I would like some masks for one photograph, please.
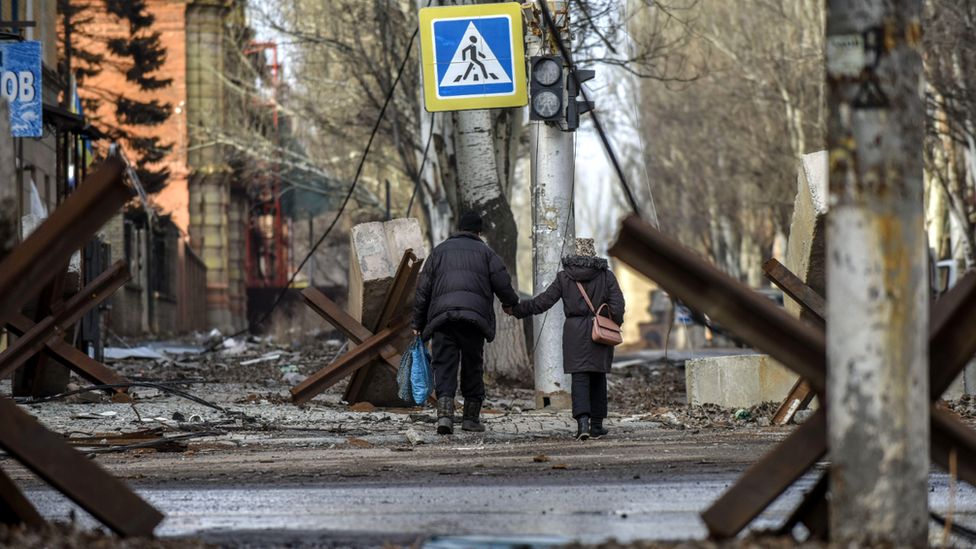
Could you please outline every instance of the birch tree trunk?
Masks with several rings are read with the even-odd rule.
[[[458,176],[458,194],[460,210],[477,210],[484,218],[486,240],[504,261],[515,283],[517,279],[517,230],[510,206],[503,191],[496,161],[492,114],[488,110],[460,111],[454,114],[454,129]],[[521,322],[504,314],[496,300],[497,333],[495,341],[486,346],[486,373],[489,379],[525,383],[532,379]]]

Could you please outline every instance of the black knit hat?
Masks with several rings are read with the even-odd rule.
[[[458,230],[461,231],[475,233],[481,233],[483,229],[483,220],[479,213],[472,211],[466,211],[461,217],[458,224]]]

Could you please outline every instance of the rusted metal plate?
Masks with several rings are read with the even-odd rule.
[[[821,408],[771,451],[747,470],[742,477],[701,515],[712,537],[723,539],[734,537],[821,458],[826,454],[826,413]]]
[[[0,447],[47,483],[54,487],[120,536],[151,536],[155,527],[163,519],[163,515],[133,492],[123,483],[70,447],[62,437],[49,431],[10,400],[0,397]]]
[[[0,469],[0,522],[7,524],[24,524],[34,528],[40,528],[46,523],[36,509],[9,477]]]
[[[775,258],[771,258],[764,263],[763,268],[764,273],[767,277],[772,282],[806,311],[810,313],[807,318],[822,325],[826,316],[826,304],[824,299],[814,290],[808,286],[798,277]]]
[[[52,280],[60,273],[59,269],[68,263],[71,254],[80,249],[90,236],[105,224],[132,195],[122,176],[124,168],[121,160],[110,158],[102,163],[97,171],[92,174],[26,240],[14,248],[0,263],[0,321],[4,321],[21,309],[37,293],[38,289]]]
[[[775,425],[787,425],[795,416],[796,412],[806,409],[813,400],[815,393],[809,383],[802,379],[798,379],[774,415],[772,422]]]
[[[8,375],[40,351],[49,343],[55,344],[63,339],[65,331],[73,325],[89,310],[110,296],[130,278],[125,261],[119,261],[110,269],[95,279],[91,283],[69,299],[51,315],[46,317],[23,332],[17,340],[0,355],[0,377]],[[8,320],[22,314],[8,315]]]
[[[77,374],[93,384],[108,385],[125,384],[128,380],[103,364],[91,358],[86,354],[57,337],[48,340],[45,344],[45,351],[61,364],[69,368]],[[8,330],[17,336],[21,336],[33,326],[32,322],[25,316],[17,314],[6,325]],[[124,393],[128,389],[121,387],[113,390],[117,393]]]
[[[337,358],[333,363],[310,376],[302,383],[291,389],[293,403],[298,404],[304,403],[358,369],[365,366],[379,355],[381,349],[391,341],[399,337],[401,332],[409,326],[409,320],[403,319],[367,339],[350,351]]]
[[[767,353],[808,380],[816,391],[821,392],[825,389],[826,340],[825,334],[793,317],[767,299],[740,282],[732,278],[634,215],[624,221],[617,240],[610,250],[611,255],[623,261],[655,282],[671,294],[695,309],[707,315],[755,347]]]

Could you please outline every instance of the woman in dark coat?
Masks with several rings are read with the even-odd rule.
[[[607,416],[607,374],[611,369],[614,350],[612,346],[595,343],[591,336],[594,316],[579,290],[577,282],[582,284],[596,310],[603,304],[607,304],[610,318],[620,325],[623,321],[625,305],[624,298],[616,279],[609,269],[607,260],[595,256],[593,239],[576,239],[576,255],[562,259],[563,268],[549,287],[534,299],[522,302],[512,309],[512,314],[518,318],[544,313],[562,299],[566,319],[563,328],[563,372],[572,376],[573,417],[578,421],[577,439],[585,440],[592,435],[595,439],[608,433],[602,422]]]

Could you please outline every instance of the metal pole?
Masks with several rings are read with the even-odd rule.
[[[561,259],[566,251],[574,249],[575,223],[573,208],[573,196],[575,169],[574,146],[575,133],[561,131],[557,126],[533,121],[530,132],[532,173],[531,188],[533,200],[533,294],[539,294],[551,284],[561,267]],[[570,409],[571,405],[570,378],[563,373],[562,334],[565,317],[561,302],[543,315],[534,318],[534,380],[536,408]],[[549,7],[563,32],[563,39],[569,41],[567,3],[562,0],[549,0]],[[549,54],[548,47],[535,33],[527,33],[527,56]],[[538,13],[532,25],[543,30],[543,35],[549,35]],[[567,14],[562,19],[558,14]]]
[[[925,124],[922,93],[921,22],[923,0],[827,0],[827,46],[828,136],[831,210],[827,222],[827,316],[828,367],[827,392],[828,434],[831,457],[831,538],[837,544],[885,543],[902,546],[927,545],[929,451],[927,258],[924,227],[922,150]]]

